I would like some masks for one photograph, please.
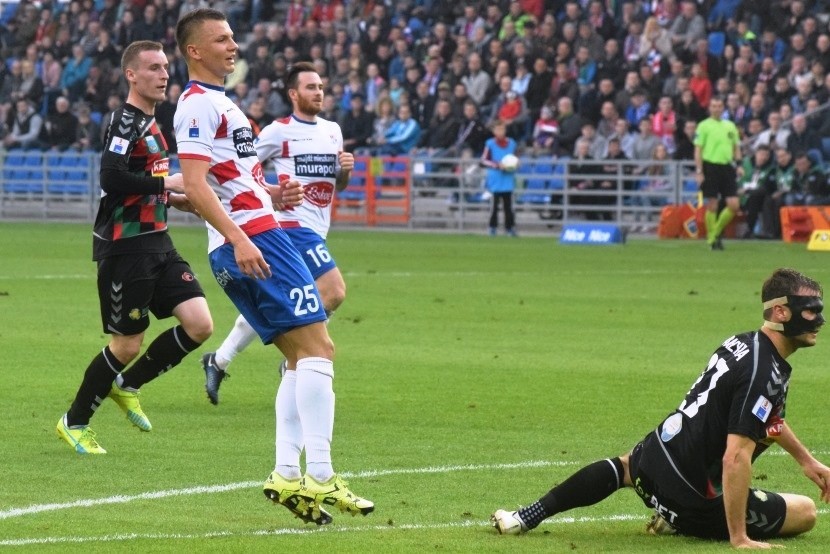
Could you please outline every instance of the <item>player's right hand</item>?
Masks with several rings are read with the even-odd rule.
[[[247,276],[256,279],[265,279],[270,278],[271,274],[270,267],[264,259],[261,252],[258,248],[248,237],[244,237],[243,241],[233,244],[235,257],[238,266],[241,272]]]
[[[179,173],[178,174],[170,175],[164,177],[164,189],[167,191],[184,194],[183,174]]]
[[[282,209],[290,207],[295,207],[301,205],[303,201],[303,188],[299,181],[295,180],[286,180],[280,182],[278,186],[280,191],[278,200],[272,194],[272,199],[282,205]]]

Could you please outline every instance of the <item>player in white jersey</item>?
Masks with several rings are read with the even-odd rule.
[[[333,520],[323,507],[328,505],[353,514],[368,514],[375,508],[372,502],[354,495],[340,476],[335,473],[331,461],[331,444],[334,418],[333,363],[334,346],[325,327],[326,318],[314,281],[304,261],[275,220],[273,202],[281,200],[282,186],[268,187],[253,145],[253,134],[246,116],[224,94],[223,80],[234,70],[238,47],[224,14],[216,9],[202,8],[186,13],[177,24],[176,39],[188,67],[190,82],[179,100],[174,121],[186,196],[209,225],[209,263],[218,283],[266,344],[273,342],[289,361],[294,379],[282,379],[277,395],[276,464],[263,489],[267,497],[283,505],[303,521],[323,525]],[[306,472],[300,470],[300,454],[305,448]]]
[[[306,61],[294,65],[297,71],[297,81],[289,83],[289,90],[297,92],[292,97],[293,113],[289,116],[275,121],[264,128],[254,143],[258,157],[262,163],[270,162],[274,164],[279,181],[298,180],[302,186],[305,200],[301,205],[276,212],[280,224],[304,259],[317,285],[326,313],[330,316],[345,299],[345,284],[342,275],[327,248],[326,239],[331,219],[331,206],[335,191],[343,190],[347,186],[350,173],[354,165],[354,155],[343,151],[343,140],[339,124],[317,117],[323,96],[322,82],[313,65]],[[206,377],[205,386],[210,403],[218,404],[218,390],[221,383],[228,375],[226,371],[232,360],[256,338],[256,332],[241,314],[232,329],[216,352],[205,353],[201,358]],[[287,367],[287,360],[280,365],[280,371],[283,375]]]

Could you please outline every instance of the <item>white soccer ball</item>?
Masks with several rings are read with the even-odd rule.
[[[502,159],[500,163],[503,169],[507,171],[515,171],[519,165],[519,161],[518,157],[512,154],[506,154]]]

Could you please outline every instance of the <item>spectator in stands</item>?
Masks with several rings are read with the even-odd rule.
[[[637,137],[637,134],[630,131],[628,123],[625,118],[619,117],[616,122],[614,132],[608,139],[609,141],[616,138],[620,143],[621,149],[628,159],[632,159],[634,143]]]
[[[596,126],[598,134],[606,139],[610,138],[616,132],[616,123],[619,118],[619,114],[613,101],[607,100],[602,103],[600,114],[600,118]]]
[[[3,144],[7,149],[16,148],[32,149],[37,148],[41,148],[42,144],[40,138],[43,126],[43,119],[35,109],[34,105],[27,98],[20,98],[15,103],[16,112],[12,121],[10,132],[3,138]]]
[[[177,150],[173,120],[179,97],[182,92],[182,88],[178,83],[168,84],[165,100],[156,104],[155,116],[156,121],[168,147],[168,152],[176,154]],[[109,105],[109,97],[107,102]]]
[[[595,126],[589,122],[584,122],[581,129],[581,135],[577,142],[582,141],[587,142],[589,146],[588,154],[594,159],[601,159],[605,157],[607,152],[607,142],[605,138],[597,134]]]
[[[472,53],[467,61],[468,75],[461,80],[467,88],[468,93],[478,106],[483,106],[487,98],[492,82],[490,75],[482,70],[482,57],[478,54]]]
[[[76,101],[81,98],[86,87],[86,80],[93,60],[85,54],[83,48],[78,44],[72,45],[72,57],[65,65],[62,73],[60,85],[64,95],[72,102]]]
[[[86,104],[90,106],[92,110],[100,113],[104,111],[106,106],[106,100],[109,94],[108,85],[106,81],[106,73],[102,72],[101,66],[93,65],[90,68],[85,84],[85,89],[81,99]]]
[[[812,79],[799,81],[796,86],[796,93],[791,96],[789,103],[792,108],[794,114],[803,114],[807,109],[807,103],[813,96],[813,86]]]
[[[574,155],[569,165],[569,173],[571,177],[568,182],[568,188],[575,191],[591,191],[598,190],[599,183],[596,179],[600,178],[602,172],[601,168],[589,154],[590,144],[586,141],[580,138],[575,143]],[[605,212],[594,210],[593,206],[604,203],[605,197],[589,195],[572,194],[570,198],[570,202],[577,205],[585,205],[588,209],[585,214],[587,220],[605,219]]]
[[[77,128],[75,140],[71,146],[71,148],[80,152],[87,151],[99,152],[103,148],[100,142],[101,130],[100,126],[91,117],[91,111],[89,107],[85,105],[80,105],[77,110]]]
[[[680,14],[674,21],[670,29],[671,40],[674,51],[679,55],[692,52],[694,49],[698,40],[706,37],[706,27],[704,19],[697,11],[697,3],[693,0],[684,0],[681,4],[681,9]]]
[[[777,239],[781,238],[780,209],[784,204],[786,195],[791,191],[794,172],[794,156],[785,148],[779,148],[775,151],[776,161],[775,170],[770,174],[766,185],[768,194],[762,213],[763,228],[759,238],[768,238]]]
[[[557,103],[557,119],[559,123],[559,133],[558,156],[570,156],[574,150],[575,144],[581,133],[583,121],[581,117],[573,111],[573,103],[570,98],[566,96],[559,99]]]
[[[701,108],[708,106],[713,94],[712,82],[700,63],[693,63],[691,66],[691,75],[689,81],[689,87],[693,94],[695,99]]]
[[[747,227],[743,238],[752,238],[762,234],[762,225],[758,218],[771,192],[768,188],[770,176],[776,169],[768,145],[761,145],[754,150],[753,156],[744,156],[744,172],[738,184],[738,193],[742,209],[745,214]]]
[[[514,91],[510,89],[511,80],[509,76],[503,76],[499,84],[500,92],[494,103],[494,108],[492,120],[501,120],[508,128],[507,133],[522,145],[529,133],[528,127],[529,121],[529,117],[527,107],[524,98]]]
[[[481,156],[486,140],[490,137],[490,133],[482,121],[479,116],[478,107],[472,99],[465,101],[463,108],[463,116],[460,121],[459,126],[458,133],[449,154],[455,156],[462,156],[465,152],[470,156],[477,158]]]
[[[596,60],[602,57],[604,53],[604,46],[605,42],[603,38],[595,32],[591,24],[588,20],[581,20],[577,27],[577,36],[574,41],[573,49],[577,54],[580,48],[586,48],[589,56],[592,60]]]
[[[562,98],[569,98],[572,104],[576,103],[579,96],[579,87],[572,72],[568,61],[557,61],[553,78],[551,82],[550,93],[550,99],[557,101]]]
[[[630,97],[629,103],[625,111],[625,117],[631,127],[634,128],[639,126],[639,122],[644,119],[650,119],[651,105],[647,99],[645,89],[639,88],[634,90]]]
[[[790,130],[782,127],[782,119],[779,111],[774,110],[769,112],[767,119],[768,128],[760,133],[753,143],[753,147],[757,148],[762,145],[766,145],[772,150],[779,148],[786,148],[790,132]]]
[[[603,56],[597,60],[596,79],[598,83],[605,79],[609,79],[614,87],[621,86],[624,78],[625,61],[622,55],[619,42],[612,37],[605,42]]]
[[[780,108],[781,105],[785,104],[789,105],[789,102],[795,91],[786,76],[779,74],[775,79],[774,85],[771,94],[771,100],[774,106],[778,106]]]
[[[350,103],[350,110],[346,112],[340,122],[343,138],[343,146],[345,151],[353,153],[356,149],[368,146],[368,140],[372,136],[374,119],[373,114],[365,110],[365,98],[360,94],[356,94],[352,96]]]
[[[78,119],[70,110],[71,105],[69,99],[65,97],[58,97],[56,101],[56,112],[47,116],[44,127],[45,133],[42,137],[45,146],[53,150],[61,151],[65,151],[75,142],[78,131]]]
[[[632,146],[632,154],[631,159],[636,160],[651,160],[656,146],[662,144],[660,138],[656,136],[653,132],[652,122],[650,118],[644,118],[638,123],[639,132],[635,137]],[[638,172],[644,171],[644,167],[640,167]]]
[[[676,135],[676,149],[673,156],[675,160],[694,160],[694,137],[696,132],[697,122],[692,119],[683,120],[683,128]]]
[[[417,144],[421,134],[421,129],[417,122],[412,116],[411,110],[408,104],[402,103],[398,108],[397,117],[392,123],[383,136],[377,140],[376,145],[372,151],[375,155],[406,155]]]
[[[808,127],[806,115],[802,114],[793,115],[792,124],[792,128],[786,141],[786,146],[789,151],[794,153],[803,152],[811,157],[813,161],[819,163],[822,161],[821,142],[818,136],[813,130]]]
[[[265,100],[258,98],[250,103],[248,109],[245,114],[250,124],[255,137],[260,133],[263,128],[274,121],[273,115],[266,112],[265,109]],[[158,115],[158,106],[156,112]]]
[[[40,107],[41,105],[44,92],[44,85],[42,79],[37,75],[35,65],[31,60],[25,59],[20,62],[20,79],[19,86],[12,90],[11,98],[15,100],[21,97],[29,99],[34,105]]]
[[[433,115],[429,125],[422,134],[418,144],[427,155],[435,157],[445,157],[457,138],[460,123],[452,114],[450,101],[441,99],[437,101]]]
[[[698,122],[706,117],[706,111],[700,106],[691,89],[687,87],[680,92],[679,97],[675,105],[675,110],[679,118],[685,120],[690,120]]]
[[[429,93],[429,83],[425,81],[420,81],[416,84],[415,93],[410,102],[412,116],[418,124],[420,128],[425,129],[427,128],[432,117],[435,106],[436,100],[435,96]]]
[[[517,151],[517,144],[515,140],[507,135],[507,125],[499,121],[495,121],[492,126],[493,137],[487,140],[481,158],[481,164],[487,168],[485,183],[485,189],[492,194],[491,211],[489,223],[489,234],[494,237],[497,233],[499,208],[500,204],[504,212],[504,223],[506,234],[516,237],[515,219],[512,207],[512,198],[515,187],[515,172],[502,166],[501,161],[508,155],[515,155]]]
[[[558,123],[554,116],[553,110],[548,106],[543,106],[540,112],[540,116],[535,123],[532,134],[532,153],[534,157],[545,156],[554,156],[557,149],[557,143],[559,130]]]
[[[651,16],[645,21],[643,32],[640,38],[639,51],[639,58],[642,60],[651,60],[651,63],[655,63],[659,64],[664,59],[668,60],[673,55],[672,42],[667,30],[659,24],[657,17]]]
[[[791,185],[791,189],[783,196],[783,205],[787,206],[802,205],[820,205],[827,204],[830,199],[830,186],[828,186],[827,175],[813,162],[805,151],[798,151],[795,155]]]
[[[654,133],[666,147],[668,153],[671,157],[676,148],[675,139],[675,135],[678,128],[678,118],[676,113],[674,112],[672,99],[666,95],[660,98],[657,111],[651,116],[652,122],[652,129]]]

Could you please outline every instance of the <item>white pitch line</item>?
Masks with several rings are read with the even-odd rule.
[[[13,508],[0,511],[0,520],[38,513],[68,509],[127,503],[139,500],[147,500],[199,494],[209,494],[263,486],[261,481],[247,481],[220,485],[202,486],[146,492],[134,495],[118,495],[94,499],[83,499],[62,503],[39,504],[21,508]],[[450,472],[492,470],[537,468],[544,467],[562,467],[580,464],[576,462],[528,461],[528,462],[497,464],[477,464],[412,468],[369,470],[341,473],[344,478],[365,478],[392,475],[450,473]]]
[[[116,542],[135,540],[193,540],[223,537],[246,537],[300,535],[329,533],[351,533],[423,530],[437,530],[492,526],[489,521],[477,521],[469,520],[460,522],[449,522],[433,524],[416,524],[372,525],[348,527],[339,527],[331,526],[307,528],[285,528],[236,532],[230,531],[216,531],[199,534],[185,534],[171,533],[167,534],[153,533],[144,534],[132,533],[82,537],[78,536],[12,539],[0,540],[0,546],[23,546],[45,544],[70,544]],[[646,521],[648,514],[620,514],[600,517],[560,517],[542,522],[545,525],[559,525],[583,523],[594,523],[628,521]],[[830,510],[820,509],[818,514],[828,514]]]
[[[218,531],[199,534],[166,534],[154,533],[142,534],[132,533],[82,537],[78,536],[8,539],[0,541],[0,546],[21,546],[43,544],[68,544],[111,542],[137,540],[203,539],[221,537],[243,537],[343,533],[378,532],[400,530],[434,530],[477,527],[486,527],[491,525],[489,521],[469,521],[432,524],[417,524],[373,525],[346,527],[331,526],[307,528],[285,528],[237,532],[227,531]],[[544,524],[564,524],[639,520],[646,521],[647,515],[624,514],[601,517],[564,517],[544,522]]]

